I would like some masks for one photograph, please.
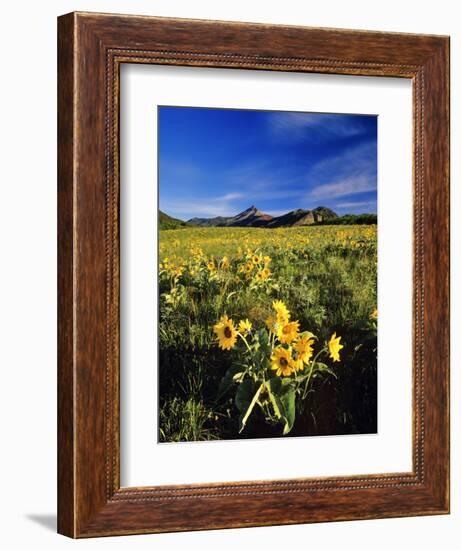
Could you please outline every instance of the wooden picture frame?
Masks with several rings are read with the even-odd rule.
[[[73,12],[58,19],[58,59],[59,81],[58,106],[58,263],[59,267],[58,388],[58,531],[72,538],[129,534],[437,514],[449,513],[449,37],[190,20]],[[119,73],[121,63],[177,65],[356,75],[404,77],[412,79],[414,115],[414,219],[413,302],[414,328],[413,361],[413,470],[391,474],[176,486],[120,487],[119,402]]]

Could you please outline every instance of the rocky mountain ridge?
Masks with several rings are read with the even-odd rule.
[[[197,217],[191,219],[186,222],[190,225],[206,227],[265,227],[269,228],[302,226],[309,225],[339,217],[331,209],[321,206],[311,210],[307,209],[296,209],[280,216],[274,217],[261,211],[253,205],[247,209],[234,216],[230,217],[199,218]]]

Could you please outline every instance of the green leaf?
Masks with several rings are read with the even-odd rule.
[[[283,436],[289,433],[293,427],[295,419],[295,392],[293,386],[289,386],[285,386],[284,391],[280,398],[284,408],[284,416],[285,424],[283,432]]]
[[[266,386],[268,390],[270,399],[273,406],[274,412],[277,417],[284,422],[283,434],[285,435],[290,432],[294,424],[295,418],[295,397],[296,399],[295,389],[290,379],[281,379],[277,377],[271,379],[266,382]]]
[[[267,389],[268,387],[269,398],[274,410],[275,415],[278,419],[282,419],[283,417],[283,406],[278,396],[270,386],[267,382],[266,385]],[[270,382],[276,379],[272,379]]]
[[[258,332],[259,341],[261,346],[262,347],[267,350],[269,347],[269,337],[268,332],[264,329],[260,329]]]
[[[242,432],[251,413],[254,407],[258,400],[259,396],[264,386],[262,383],[254,395],[246,411],[246,412],[241,419],[241,424],[239,432],[240,433]]]
[[[242,370],[243,367],[240,365],[235,365],[230,367],[227,371],[225,375],[221,380],[218,390],[217,394],[216,401],[220,400],[223,396],[232,386],[237,380],[236,379],[239,375],[243,376],[244,372]]]
[[[241,413],[246,411],[250,404],[255,391],[255,385],[253,379],[247,378],[239,385],[236,394],[235,398],[235,402],[236,406]]]
[[[326,373],[331,375],[335,378],[337,379],[337,376],[335,372],[327,365],[323,363],[315,363],[315,371],[322,373]]]
[[[270,394],[278,395],[279,394],[281,390],[282,384],[281,378],[277,376],[272,377],[266,381],[266,386]]]
[[[229,300],[233,295],[237,294],[237,291],[233,291],[229,293],[226,298],[226,302],[229,302]]]

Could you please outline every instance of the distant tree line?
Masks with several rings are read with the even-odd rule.
[[[349,214],[328,219],[316,223],[313,225],[366,225],[377,224],[377,214],[366,213],[364,214]]]

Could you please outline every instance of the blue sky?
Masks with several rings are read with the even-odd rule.
[[[169,215],[185,220],[196,217],[232,216],[253,205],[265,212],[276,216],[298,208],[309,209],[319,206],[327,206],[339,214],[373,212],[377,210],[377,117],[372,115],[349,115],[268,111],[198,108],[159,106],[159,197],[160,209]]]

